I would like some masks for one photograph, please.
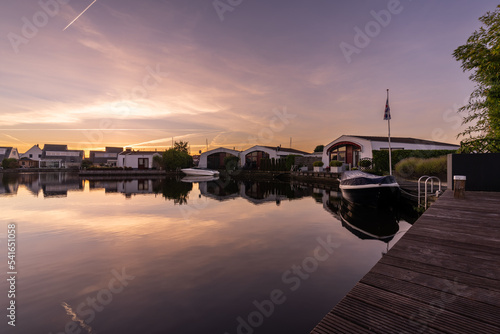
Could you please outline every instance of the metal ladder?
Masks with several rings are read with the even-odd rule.
[[[434,194],[430,196],[434,196],[439,197],[442,193],[441,181],[438,177],[434,176],[432,176],[424,175],[419,178],[418,183],[418,206],[421,206],[420,200],[421,198],[421,183],[422,179],[426,178],[425,181],[425,188],[424,193],[425,191],[424,200],[424,209],[427,209],[427,202],[429,193],[428,193],[427,189],[428,182],[431,181],[431,189],[430,193],[432,194],[434,191],[434,180],[438,180],[439,182],[439,187],[435,194]]]

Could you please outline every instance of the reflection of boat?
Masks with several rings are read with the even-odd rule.
[[[198,182],[205,182],[218,180],[218,176],[210,175],[203,175],[195,176],[197,175],[193,175],[189,176],[186,176],[181,179],[182,182],[191,182],[189,183]]]
[[[392,207],[375,208],[368,206],[354,204],[343,199],[341,203],[340,214],[342,225],[352,233],[361,239],[374,239],[388,242],[393,239],[393,238],[399,230],[398,220]]]
[[[212,176],[217,175],[220,173],[218,171],[206,169],[192,168],[186,168],[180,170],[187,175],[202,176]]]
[[[399,198],[400,192],[399,185],[393,176],[379,176],[359,171],[345,171],[342,176],[339,187],[342,192],[342,196],[347,200],[354,203],[373,206],[377,207],[383,205],[394,203]]]

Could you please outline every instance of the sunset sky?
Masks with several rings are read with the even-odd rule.
[[[188,140],[192,153],[205,149],[207,140],[210,149],[221,146],[244,149],[257,144],[288,147],[292,136],[293,148],[311,152],[317,144],[327,144],[343,134],[364,135],[387,135],[387,122],[382,121],[387,89],[390,89],[391,125],[392,135],[457,143],[461,120],[455,111],[466,101],[474,86],[452,56],[453,50],[460,45],[479,27],[479,17],[496,7],[498,1],[448,0],[354,0],[348,1],[306,0],[208,0],[98,0],[68,28],[64,30],[94,0],[3,0],[0,15],[1,42],[0,47],[0,146],[14,146],[23,152],[34,144],[66,144],[72,149],[101,149],[107,146],[132,146],[138,149],[167,149],[173,140]]]

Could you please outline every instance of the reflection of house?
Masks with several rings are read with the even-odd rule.
[[[262,146],[257,145],[250,148],[240,153],[240,165],[245,166],[256,169],[260,168],[262,159],[276,159],[285,158],[289,155],[302,155],[300,156],[308,155],[309,153],[289,148],[283,148],[279,146],[278,147]]]
[[[117,182],[117,192],[124,193],[127,198],[131,197],[131,195],[144,194],[153,194],[153,180],[143,179],[136,179],[132,180],[121,181]]]
[[[123,148],[117,147],[107,147],[106,146],[105,151],[90,151],[90,156],[89,158],[95,166],[96,165],[117,166],[118,155],[122,152],[123,152]]]
[[[388,137],[362,136],[351,136],[343,135],[324,147],[322,158],[323,163],[328,167],[330,160],[338,160],[353,166],[358,166],[360,160],[366,158],[373,158],[372,150],[388,150]],[[405,137],[391,137],[391,150],[455,150],[460,147],[457,145],[451,144]]]
[[[68,191],[83,191],[84,187],[84,183],[77,174],[63,172],[59,173],[39,173],[41,187],[42,187],[44,197],[66,197]]]
[[[225,168],[224,159],[228,156],[234,156],[239,157],[240,151],[233,150],[221,147],[216,149],[205,152],[200,155],[198,167],[202,168],[217,169],[221,169]]]
[[[0,165],[4,159],[14,159],[19,160],[19,154],[17,148],[9,147],[0,147]]]
[[[22,159],[24,158],[39,162],[42,156],[43,151],[40,148],[38,144],[36,144],[23,154],[20,154],[20,158]]]
[[[153,166],[153,159],[155,155],[161,157],[161,153],[154,151],[132,151],[130,148],[125,151],[121,152],[118,156],[117,167],[125,167],[137,169],[151,169]]]
[[[0,196],[4,196],[13,195],[17,194],[18,190],[19,184],[17,177],[17,175],[10,175],[6,174],[8,175],[3,175],[3,177],[0,177]]]
[[[84,157],[84,152],[81,150],[68,150],[66,145],[59,145],[45,144],[43,149],[41,158],[40,163],[40,168],[79,168]]]

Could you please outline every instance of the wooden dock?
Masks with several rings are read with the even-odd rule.
[[[317,334],[336,333],[500,333],[500,193],[478,192],[466,192],[466,199],[453,199],[453,191],[446,191],[421,217],[372,269],[323,319],[311,333]]]

